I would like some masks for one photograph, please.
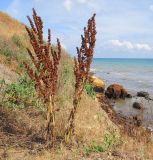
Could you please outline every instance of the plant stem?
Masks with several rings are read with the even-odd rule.
[[[55,125],[55,120],[54,105],[54,101],[52,95],[51,97],[50,95],[49,100],[47,111],[47,118],[46,133],[46,140],[48,143],[51,139],[52,145],[54,143],[55,139],[54,131]]]

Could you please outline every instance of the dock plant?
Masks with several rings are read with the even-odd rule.
[[[68,124],[65,133],[65,142],[68,143],[71,139],[74,134],[75,123],[74,125],[74,123],[77,111],[78,106],[81,99],[81,96],[84,89],[84,87],[87,82],[89,76],[90,68],[93,57],[95,44],[96,38],[96,29],[95,18],[96,14],[94,14],[88,21],[87,27],[84,27],[84,35],[81,35],[81,42],[82,40],[81,46],[79,49],[77,46],[77,57],[74,58],[74,72],[76,81],[75,86],[75,91],[73,101],[73,107],[71,111],[68,120]]]
[[[53,143],[55,140],[54,127],[55,129],[55,107],[54,109],[55,103],[55,97],[57,85],[58,75],[58,67],[61,56],[61,45],[59,39],[57,39],[57,47],[55,48],[56,47],[53,48],[51,44],[51,32],[49,28],[48,31],[48,41],[46,42],[43,36],[43,23],[41,17],[39,17],[34,9],[33,10],[33,21],[28,15],[27,17],[29,21],[30,25],[30,28],[26,26],[26,29],[28,33],[32,47],[32,49],[27,48],[28,53],[32,61],[32,65],[29,61],[24,62],[24,65],[26,69],[28,74],[34,83],[37,91],[42,98],[46,107],[47,116],[47,120],[44,137],[45,137],[46,141],[49,142]]]

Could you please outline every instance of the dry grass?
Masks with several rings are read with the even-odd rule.
[[[152,138],[150,139],[151,140],[147,142],[142,140],[141,142],[141,139],[147,138],[143,136],[139,137],[132,138],[128,136],[124,135],[122,135],[122,138],[124,143],[118,148],[117,149],[121,151],[124,151],[129,152],[136,157],[143,160],[143,159],[152,160],[153,154],[153,135]],[[138,142],[137,138],[140,139]]]
[[[0,12],[0,48],[3,50],[0,50],[0,63],[2,63],[5,65],[9,65],[10,68],[15,71],[18,71],[18,73],[21,73],[23,69],[20,66],[22,65],[22,61],[24,60],[26,56],[25,52],[25,48],[29,47],[30,49],[31,47],[31,46],[28,39],[28,36],[25,29],[25,25],[7,15],[6,13]],[[16,37],[14,36],[19,37],[20,43],[22,44],[23,48],[18,46],[18,45],[13,42],[13,38]],[[20,59],[20,62],[17,61]]]
[[[1,37],[5,37],[5,39],[11,39],[11,37],[15,34],[19,35],[21,38],[23,42],[25,47],[29,46],[29,44],[25,28],[25,25],[16,20],[17,19],[12,18],[8,15],[6,13],[0,12],[0,32],[1,30],[0,35]]]
[[[100,144],[102,140],[104,135],[108,132],[113,133],[113,132],[117,132],[118,128],[110,121],[107,115],[104,111],[102,111],[99,103],[91,98],[84,94],[81,101],[79,106],[78,111],[75,122],[76,124],[76,136],[78,139],[78,141],[88,144],[92,143],[93,141],[98,144],[99,142]]]

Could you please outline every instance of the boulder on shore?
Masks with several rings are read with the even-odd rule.
[[[138,115],[134,115],[136,116],[133,116],[134,124],[138,127],[140,127],[142,124],[142,117]]]
[[[89,77],[89,81],[93,87],[95,92],[98,92],[103,93],[105,88],[105,84],[103,80],[96,77],[92,75]]]
[[[148,97],[149,99],[149,93],[148,92],[140,91],[141,92],[137,92],[137,96],[139,97],[143,97],[147,99]]]
[[[106,91],[105,94],[106,97],[112,99],[112,98],[115,99],[119,99],[120,98],[125,99],[126,97],[130,98],[131,97],[130,93],[129,95],[128,92],[123,88],[124,87],[118,84],[113,84],[109,86]]]
[[[143,109],[143,104],[138,102],[134,102],[133,104],[133,108],[141,110],[139,109]]]

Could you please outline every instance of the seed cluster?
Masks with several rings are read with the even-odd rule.
[[[83,91],[85,83],[87,82],[90,69],[90,66],[93,58],[94,50],[96,39],[96,29],[95,18],[96,14],[94,14],[91,19],[88,20],[88,24],[87,27],[84,28],[84,35],[81,35],[81,39],[82,41],[81,46],[79,49],[77,46],[77,59],[75,56],[74,61],[75,65],[74,68],[74,72],[76,80],[75,88],[75,92],[73,102],[73,107],[70,113],[68,120],[68,125],[65,134],[65,141],[68,142],[73,134],[74,134],[74,121],[78,105],[79,102],[81,98],[81,95]]]
[[[30,77],[33,81],[35,84],[36,88],[41,96],[44,98],[45,102],[49,101],[49,97],[50,95],[54,96],[55,94],[58,76],[58,67],[61,56],[61,45],[59,39],[57,39],[57,51],[54,50],[51,45],[51,32],[49,28],[48,31],[48,39],[47,44],[44,40],[43,35],[43,23],[41,19],[41,17],[37,16],[37,12],[33,9],[33,22],[29,16],[27,16],[27,17],[29,21],[31,28],[26,27],[26,29],[30,38],[30,41],[34,52],[27,48],[27,50],[32,61],[34,65],[32,68],[28,62],[24,62],[25,67]]]
[[[54,107],[55,101],[55,94],[57,86],[58,74],[58,67],[61,56],[61,45],[59,39],[57,39],[57,45],[56,52],[53,48],[51,44],[51,32],[49,28],[48,31],[48,39],[47,43],[44,39],[43,34],[43,23],[41,19],[41,17],[37,16],[37,12],[33,9],[33,21],[28,15],[27,17],[29,21],[31,28],[26,27],[30,40],[33,49],[33,53],[30,49],[26,48],[32,61],[32,67],[29,62],[24,62],[24,64],[28,74],[33,81],[37,90],[39,94],[43,99],[45,103],[45,106],[47,103],[47,110],[46,114],[47,120],[46,127],[44,132],[44,136],[47,142],[50,141],[53,145],[53,143],[55,139],[54,131],[55,125],[55,111]]]

